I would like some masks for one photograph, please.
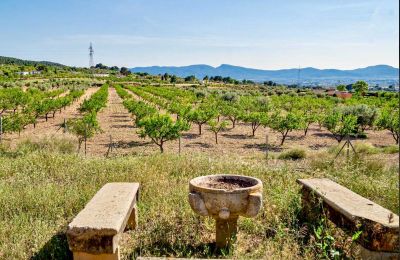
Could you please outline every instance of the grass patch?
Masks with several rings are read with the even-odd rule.
[[[388,154],[392,154],[399,153],[399,146],[397,145],[392,145],[390,146],[389,146],[381,148],[383,153]]]
[[[378,163],[373,165],[360,161],[353,161],[347,164],[339,160],[333,167],[328,161],[329,154],[317,157],[305,172],[295,171],[289,162],[279,169],[268,168],[264,161],[255,161],[250,163],[228,157],[210,158],[203,155],[178,156],[169,154],[145,156],[132,156],[109,158],[84,158],[65,148],[57,148],[50,145],[38,145],[29,143],[19,147],[34,147],[22,150],[31,152],[17,153],[15,157],[0,156],[0,241],[0,259],[62,259],[69,258],[70,254],[65,236],[66,226],[106,182],[140,182],[141,196],[139,203],[139,228],[130,233],[121,248],[123,259],[131,259],[136,256],[202,257],[207,258],[216,257],[213,245],[215,224],[213,219],[198,216],[191,209],[187,200],[189,179],[209,174],[232,173],[257,177],[264,182],[263,207],[257,217],[253,219],[240,218],[238,238],[233,246],[234,250],[226,256],[230,258],[249,259],[275,258],[280,259],[318,259],[318,253],[312,241],[306,241],[299,235],[301,226],[298,219],[300,207],[300,186],[295,182],[297,178],[320,177],[327,177],[395,212],[398,210],[397,183],[396,169],[387,170]]]
[[[294,148],[296,149],[292,149],[286,152],[281,153],[278,157],[278,159],[291,160],[295,160],[304,159],[306,158],[306,154],[305,150],[301,149],[300,149]]]
[[[16,149],[16,153],[25,153],[23,154],[34,152],[46,152],[55,153],[70,154],[76,152],[76,140],[71,137],[67,138],[65,137],[61,138],[53,137],[46,137],[37,140],[27,139],[21,141],[18,145]]]

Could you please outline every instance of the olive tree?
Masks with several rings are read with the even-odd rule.
[[[372,127],[373,126],[377,116],[377,109],[374,108],[364,104],[357,104],[359,105],[349,106],[341,108],[343,114],[346,115],[352,115],[356,117],[357,119],[357,128],[358,132],[364,132],[368,127]]]

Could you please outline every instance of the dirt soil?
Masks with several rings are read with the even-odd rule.
[[[222,178],[217,179],[213,178],[211,178],[206,181],[202,183],[200,183],[200,186],[207,188],[222,189],[231,191],[236,189],[249,187],[253,185],[245,181],[236,179]]]

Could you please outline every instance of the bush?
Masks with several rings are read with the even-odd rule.
[[[295,148],[296,149],[292,149],[286,152],[281,153],[278,157],[278,159],[291,160],[297,160],[306,158],[306,153],[304,150]]]

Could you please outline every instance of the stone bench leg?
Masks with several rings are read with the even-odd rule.
[[[118,247],[114,250],[116,251],[112,254],[93,254],[82,252],[73,252],[73,259],[76,260],[120,260],[120,256],[119,247]]]
[[[138,224],[138,212],[136,203],[135,203],[132,210],[131,214],[127,222],[126,230],[132,230],[136,229],[136,228]]]

